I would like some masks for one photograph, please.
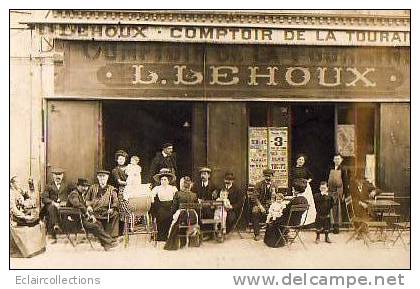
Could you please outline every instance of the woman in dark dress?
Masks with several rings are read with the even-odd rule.
[[[306,218],[305,225],[308,225],[314,223],[316,218],[316,209],[314,200],[310,183],[313,177],[306,165],[307,157],[302,154],[298,154],[296,161],[296,165],[292,169],[292,183],[299,179],[303,179],[306,180],[307,186],[305,190],[304,195],[308,202],[309,207]]]
[[[198,215],[193,208],[182,208],[181,204],[193,204],[198,203],[197,195],[191,191],[192,182],[190,177],[186,176],[181,179],[182,180],[181,189],[175,193],[173,200],[172,207],[173,219],[171,227],[170,227],[168,239],[164,247],[167,250],[176,250],[185,246],[189,240],[192,245],[193,240],[195,240],[194,245],[199,247],[199,234]],[[189,227],[187,228],[179,228],[180,225]],[[189,236],[187,241],[187,235]]]
[[[124,200],[123,195],[124,189],[126,185],[127,176],[125,172],[125,165],[128,155],[124,150],[118,150],[115,154],[115,158],[117,165],[112,171],[113,183],[116,188],[118,192],[119,209],[120,221],[120,227],[119,232],[122,236],[124,229],[124,223],[127,217],[130,224],[133,220],[128,200]]]
[[[172,204],[174,196],[178,189],[174,186],[170,185],[174,180],[175,176],[169,169],[163,168],[160,172],[153,177],[156,183],[160,183],[161,184],[153,188],[151,192],[152,198],[152,202],[151,213],[154,218],[156,218],[157,228],[157,241],[167,241],[168,234],[172,221]]]

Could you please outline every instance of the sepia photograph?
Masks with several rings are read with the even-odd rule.
[[[239,10],[169,10],[63,9],[39,10],[9,9],[9,67],[10,79],[9,102],[9,269],[381,269],[411,269],[411,10]]]

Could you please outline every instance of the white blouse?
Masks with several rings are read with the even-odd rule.
[[[177,188],[175,186],[169,185],[165,186],[161,185],[154,187],[151,192],[152,199],[152,203],[153,202],[156,195],[157,195],[160,201],[172,201],[174,196],[175,192],[177,192]]]

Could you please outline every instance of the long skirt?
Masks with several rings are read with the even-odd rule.
[[[165,250],[176,250],[181,248],[187,245],[196,247],[200,245],[200,228],[198,224],[198,216],[195,210],[191,209],[181,209],[176,212],[173,216],[173,220],[169,231],[169,235],[164,247]],[[182,228],[179,227],[182,226]]]
[[[124,199],[124,191],[125,187],[124,186],[120,186],[118,192],[118,198],[119,204],[118,208],[120,217],[120,221],[123,221],[123,223],[126,219],[127,217],[128,222],[133,225],[134,217],[129,201]]]
[[[316,219],[316,209],[314,200],[311,187],[309,183],[307,183],[307,186],[303,195],[307,200],[309,205],[309,208],[307,213],[306,218],[304,225],[308,225],[314,223]],[[302,218],[305,218],[305,215],[303,215]]]
[[[172,216],[173,218],[171,211],[172,201],[160,201],[156,209],[156,217],[157,231],[158,229],[157,236],[157,240],[160,241],[166,241],[168,237],[169,230],[172,222]]]

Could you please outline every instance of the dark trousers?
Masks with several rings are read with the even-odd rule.
[[[97,218],[100,222],[103,227],[105,232],[113,238],[118,237],[119,233],[119,218],[118,214],[114,214],[113,216],[110,216],[109,221],[109,223],[107,219],[102,219]]]
[[[102,246],[106,245],[110,245],[113,241],[111,236],[107,233],[105,231],[100,221],[95,222],[91,222],[85,219],[83,221],[83,225],[86,231],[96,237],[100,242]]]
[[[233,228],[237,220],[237,215],[235,211],[233,210],[229,210],[227,213],[226,221],[226,225],[227,233],[229,233]]]
[[[331,224],[330,216],[329,215],[327,216],[317,216],[316,219],[316,230],[317,234],[319,234],[323,233],[328,234],[330,230]]]
[[[253,225],[254,235],[259,235],[260,233],[260,224],[261,220],[265,220],[266,218],[266,213],[261,212],[260,208],[258,206],[254,206],[252,209],[252,211],[251,220]]]
[[[47,228],[48,232],[50,232],[55,239],[56,235],[56,234],[53,229],[55,227],[53,226],[59,225],[59,221],[60,219],[59,215],[58,208],[52,204],[46,204],[45,206],[47,222]]]

